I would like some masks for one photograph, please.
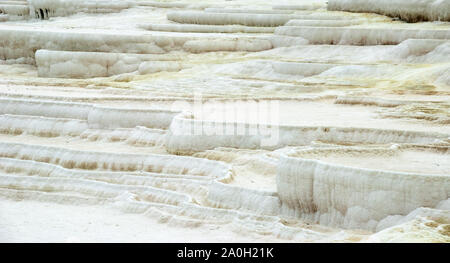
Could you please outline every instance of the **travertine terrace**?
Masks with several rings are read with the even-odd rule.
[[[450,2],[434,0],[363,1],[359,0],[224,1],[76,0],[0,0],[0,241],[61,242],[157,242],[161,241],[278,242],[450,242]]]

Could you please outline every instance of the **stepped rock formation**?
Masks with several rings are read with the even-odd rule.
[[[202,1],[186,0],[161,1],[139,0],[115,1],[99,0],[0,0],[0,222],[0,241],[61,242],[70,241],[120,241],[321,242],[450,242],[450,2],[435,0],[398,0],[382,1],[368,0]]]

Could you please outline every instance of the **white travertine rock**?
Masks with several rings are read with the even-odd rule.
[[[28,6],[24,5],[16,4],[15,5],[11,4],[4,4],[0,3],[0,14],[5,14],[19,16],[28,16],[29,12],[29,10]]]
[[[298,20],[294,19],[289,21],[284,25],[289,26],[306,26],[325,27],[339,27],[356,25],[364,23],[364,20],[312,20]]]
[[[308,45],[308,40],[303,41],[307,43],[292,44],[288,45],[284,48],[279,48],[263,52],[268,55],[275,55],[280,57],[286,59],[298,53],[308,56],[308,60],[315,62],[325,62],[334,63],[338,62],[355,63],[396,62],[419,63],[427,63],[431,64],[438,63],[444,63],[450,60],[450,55],[449,48],[450,40],[426,39],[407,39],[396,45],[357,46],[345,45]],[[278,36],[279,39],[286,42],[289,38]]]
[[[209,189],[208,202],[215,207],[227,208],[228,209],[247,210],[255,212],[259,214],[268,215],[277,215],[280,210],[280,201],[276,193],[274,192],[251,190],[244,188],[229,185],[218,182],[213,182]],[[233,195],[233,199],[229,197]]]
[[[255,52],[260,51],[267,50],[272,48],[272,44],[269,40],[261,39],[226,39],[222,40],[218,39],[216,40],[192,40],[188,41],[183,45],[183,49],[189,52],[196,53],[204,52],[225,51],[238,51]]]
[[[166,56],[147,54],[114,53],[100,52],[78,52],[60,51],[38,50],[35,55],[35,59],[38,70],[38,76],[43,77],[81,78],[105,77],[138,71],[142,75],[150,72],[153,70],[143,70],[149,67],[151,62],[152,68],[159,68],[160,70],[154,69],[154,73],[162,70],[172,68],[166,65],[175,65],[180,63],[168,61],[153,61],[156,60],[162,60],[166,59],[170,60],[170,57]]]
[[[431,143],[449,138],[448,134],[418,132],[409,131],[350,127],[290,126],[285,125],[255,124],[236,122],[219,122],[200,120],[187,116],[183,113],[174,117],[170,126],[166,142],[167,151],[175,153],[190,154],[219,147],[229,147],[247,149],[257,149],[259,148],[273,150],[287,146],[294,146],[308,145],[314,141],[381,144],[396,143]]]
[[[270,27],[284,25],[288,21],[294,17],[289,15],[281,14],[254,14],[232,13],[223,13],[201,12],[185,12],[171,12],[167,14],[167,18],[172,21],[180,23],[198,24],[213,25],[232,25],[236,24],[248,26],[257,26]]]
[[[272,8],[275,10],[315,10],[325,8],[327,7],[326,3],[322,3],[312,2],[314,3],[299,5],[292,4],[274,5]]]
[[[393,215],[406,215],[417,208],[424,207],[434,207],[450,196],[450,177],[446,174],[439,175],[427,174],[418,174],[348,167],[312,159],[298,158],[285,156],[280,159],[277,181],[278,192],[282,205],[282,212],[325,224],[349,228],[360,228],[376,230],[381,220]]]
[[[65,118],[83,120],[87,121],[88,126],[95,129],[100,128],[133,128],[137,126],[144,126],[152,128],[167,128],[169,127],[173,117],[180,112],[175,111],[156,109],[117,108],[109,107],[84,103],[62,102],[39,100],[1,99],[0,100],[0,114],[6,114],[40,116],[55,118]]]
[[[131,154],[73,150],[66,148],[16,143],[0,143],[0,157],[11,158],[26,160],[30,160],[58,165],[70,169],[76,167],[80,169],[95,170],[93,167],[97,167],[101,170],[124,171],[136,171],[159,172],[173,174],[184,174],[200,176],[210,176],[221,179],[230,176],[230,166],[222,162],[190,157],[161,155],[155,154]]]
[[[97,52],[152,54],[158,54],[165,53],[164,47],[168,45],[180,45],[187,39],[180,37],[163,37],[133,34],[122,34],[118,35],[113,32],[91,33],[81,31],[45,30],[41,31],[37,30],[29,30],[21,28],[0,28],[0,41],[1,45],[0,50],[0,57],[4,59],[30,58],[34,58],[36,50],[45,49],[63,51],[74,51]]]
[[[70,15],[81,12],[88,13],[104,13],[119,12],[122,10],[133,6],[133,2],[129,1],[121,1],[115,0],[111,1],[99,0],[94,1],[86,0],[28,0],[30,8],[30,15],[40,19],[47,19],[54,16],[65,16]]]
[[[449,242],[450,210],[449,112],[450,66],[449,2],[441,0],[282,0],[255,1],[251,0],[186,0],[164,1],[134,0],[0,0],[0,212],[0,242],[62,242],[79,238],[81,242],[154,241],[212,242]]]
[[[172,72],[175,71],[179,71],[183,68],[182,64],[178,62],[166,61],[151,61],[147,62],[144,62],[139,65],[138,72],[141,74],[147,74],[164,71]]]
[[[450,30],[416,29],[367,28],[345,27],[316,27],[294,26],[280,26],[274,32],[279,35],[288,36],[301,37],[306,39],[312,44],[324,44],[347,45],[389,45],[398,44],[405,40],[412,39],[439,39],[446,40],[450,39]]]
[[[337,15],[319,14],[309,14],[305,15],[289,14],[273,14],[272,12],[268,14],[253,12],[249,13],[241,12],[216,12],[181,11],[177,12],[171,12],[167,14],[167,19],[171,21],[179,23],[213,25],[240,25],[249,26],[270,27],[281,26],[292,19],[321,20],[325,20],[346,19],[346,17]]]
[[[194,33],[273,33],[275,29],[272,27],[253,27],[237,25],[209,25],[187,24],[141,24],[140,27],[147,30],[156,31],[179,32]]]
[[[412,22],[423,21],[450,21],[450,2],[439,0],[381,0],[377,1],[355,0],[328,0],[328,10],[337,11],[363,12],[368,13],[376,13],[393,17],[398,17],[406,21]]]

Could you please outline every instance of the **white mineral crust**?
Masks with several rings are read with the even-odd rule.
[[[119,0],[17,0],[0,2],[0,242],[366,242],[450,242],[450,2],[439,0],[303,0],[264,1],[250,0],[177,1]]]

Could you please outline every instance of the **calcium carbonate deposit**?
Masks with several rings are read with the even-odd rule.
[[[450,1],[445,0],[264,0],[205,1],[189,0],[17,0],[0,2],[0,242],[389,242],[450,242]]]

